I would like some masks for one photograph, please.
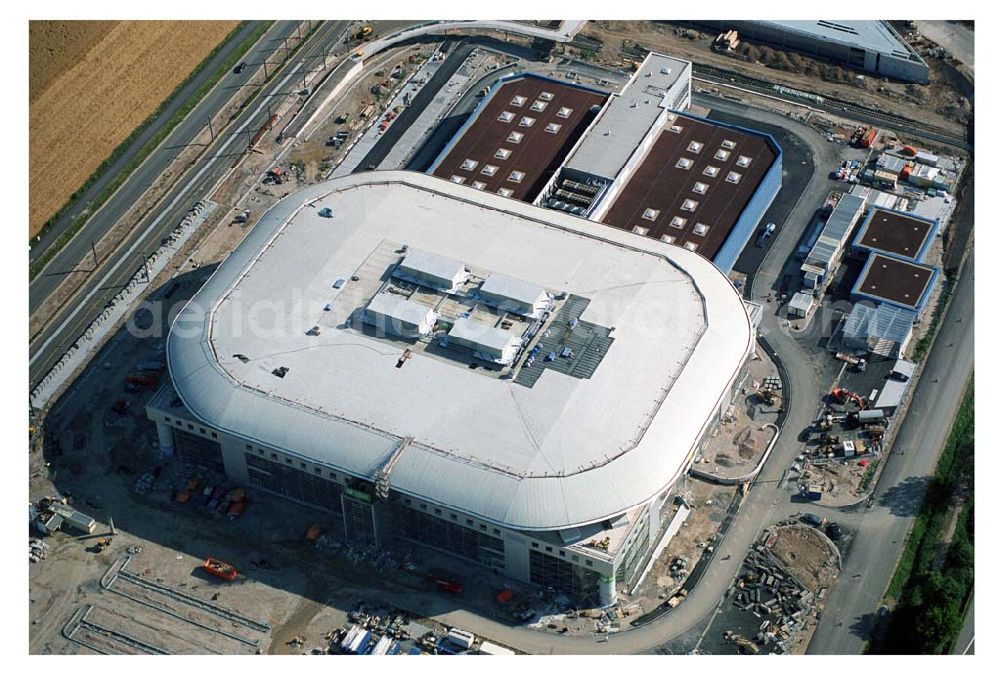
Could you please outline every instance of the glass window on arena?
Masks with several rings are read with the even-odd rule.
[[[586,605],[598,603],[599,598],[599,585],[601,576],[598,572],[578,567],[570,563],[534,550],[529,550],[530,581],[545,588],[552,588]]]
[[[647,517],[642,517],[632,541],[627,550],[616,572],[616,582],[630,582],[638,565],[643,559],[649,544],[649,521]]]
[[[245,454],[248,470],[250,486],[259,488],[305,503],[338,513],[342,512],[341,497],[342,487],[333,481],[287,466],[267,460],[247,452]]]
[[[179,430],[175,435],[175,443],[178,455],[184,460],[200,465],[223,470],[225,469],[220,443],[207,438]]]
[[[505,564],[504,541],[488,534],[405,507],[400,507],[398,511],[400,536],[409,540],[427,545],[492,567],[503,568]]]

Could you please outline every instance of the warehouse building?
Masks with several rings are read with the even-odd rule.
[[[851,232],[863,213],[865,206],[865,198],[852,194],[843,194],[828,218],[817,239],[809,251],[801,267],[804,284],[807,288],[814,289],[822,287],[834,274]]]
[[[692,63],[651,51],[621,91],[611,95],[531,74],[505,78],[499,81],[427,172],[457,183],[529,202],[685,247],[712,260],[722,271],[729,272],[781,187],[782,152],[771,136],[687,114],[691,99]]]
[[[618,586],[635,578],[667,525],[674,489],[744,382],[756,331],[747,307],[725,275],[700,255],[676,246],[482,191],[471,198],[469,188],[423,174],[368,171],[307,188],[276,203],[176,318],[166,344],[171,380],[146,409],[156,423],[161,447],[192,461],[220,467],[233,482],[280,495],[323,513],[351,546],[410,544],[428,546],[520,581],[557,589],[582,605],[607,605],[615,600]],[[367,311],[431,329],[380,330],[358,316]],[[334,219],[322,218],[308,205],[332,208]],[[256,307],[268,306],[266,327]]]
[[[779,190],[781,183],[781,151],[770,136],[688,115],[679,114],[672,117],[671,126],[659,135],[649,152],[602,219],[604,223],[682,246],[711,260],[723,271],[730,271]]]
[[[940,273],[937,268],[890,255],[872,252],[850,294],[855,304],[843,325],[843,339],[849,347],[869,350],[874,353],[887,356],[896,356],[906,349],[911,337],[914,322],[921,318]]]
[[[607,210],[647,155],[662,130],[668,127],[675,111],[686,111],[690,107],[692,63],[654,52],[650,52],[622,90],[610,97],[591,127],[572,150],[563,165],[536,200],[536,204],[601,221]]]
[[[829,60],[855,69],[904,81],[926,84],[929,80],[929,67],[920,56],[891,26],[887,20],[844,20],[840,21],[820,20],[711,20],[696,22],[718,31],[737,30],[741,38],[754,42],[762,42]]]
[[[607,98],[607,93],[533,74],[503,77],[490,90],[477,108],[428,169],[429,173],[454,182],[519,200],[531,202],[561,163],[569,150],[595,117]]]

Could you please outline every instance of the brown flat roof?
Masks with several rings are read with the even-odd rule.
[[[894,253],[903,257],[917,258],[932,230],[932,223],[897,212],[877,209],[873,210],[859,245],[873,249]]]
[[[433,172],[435,176],[450,180],[457,176],[465,184],[497,194],[501,188],[511,190],[510,197],[531,202],[564,159],[568,152],[596,115],[597,110],[591,111],[594,106],[601,107],[608,95],[547,79],[526,75],[502,83]],[[510,151],[506,160],[496,156],[498,150]],[[522,120],[527,117],[534,120],[530,126],[522,126]],[[518,182],[511,180],[513,171],[522,173]],[[559,126],[553,133],[546,129],[551,123]],[[488,167],[496,167],[492,176],[484,173]],[[563,108],[570,111],[565,117],[558,115]],[[545,106],[543,110],[531,110],[536,104]],[[516,141],[510,137],[512,133],[522,134]],[[511,118],[508,122],[500,119],[505,114]],[[515,99],[523,99],[520,105],[515,105]]]
[[[856,292],[889,300],[914,309],[919,303],[933,275],[933,269],[922,265],[878,254],[874,254],[870,264],[856,287]]]
[[[721,247],[767,171],[776,159],[776,153],[764,137],[688,117],[678,116],[674,122],[674,129],[665,128],[604,218],[604,223],[680,245],[691,244],[706,258],[712,259]],[[732,174],[737,182],[726,180]]]

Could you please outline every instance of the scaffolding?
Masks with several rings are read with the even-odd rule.
[[[376,471],[374,479],[375,491],[376,497],[383,500],[388,498],[390,493],[390,475],[392,470],[398,462],[406,448],[413,440],[413,436],[406,436],[400,443],[381,467]]]

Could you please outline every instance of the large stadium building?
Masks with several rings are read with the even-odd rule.
[[[692,63],[654,52],[649,54],[620,93],[610,94],[529,73],[500,78],[427,172],[454,182],[564,212],[685,247],[711,260],[724,272],[730,271],[780,189],[782,174],[782,152],[770,135],[690,115]]]
[[[230,480],[325,511],[351,546],[417,543],[492,569],[514,579],[556,589],[584,605],[607,605],[641,570],[666,525],[675,487],[744,382],[756,329],[744,301],[723,273],[703,257],[684,248],[441,179],[412,172],[364,172],[306,188],[274,205],[176,318],[166,344],[171,381],[146,408],[158,429],[159,444],[185,459],[223,469]]]

